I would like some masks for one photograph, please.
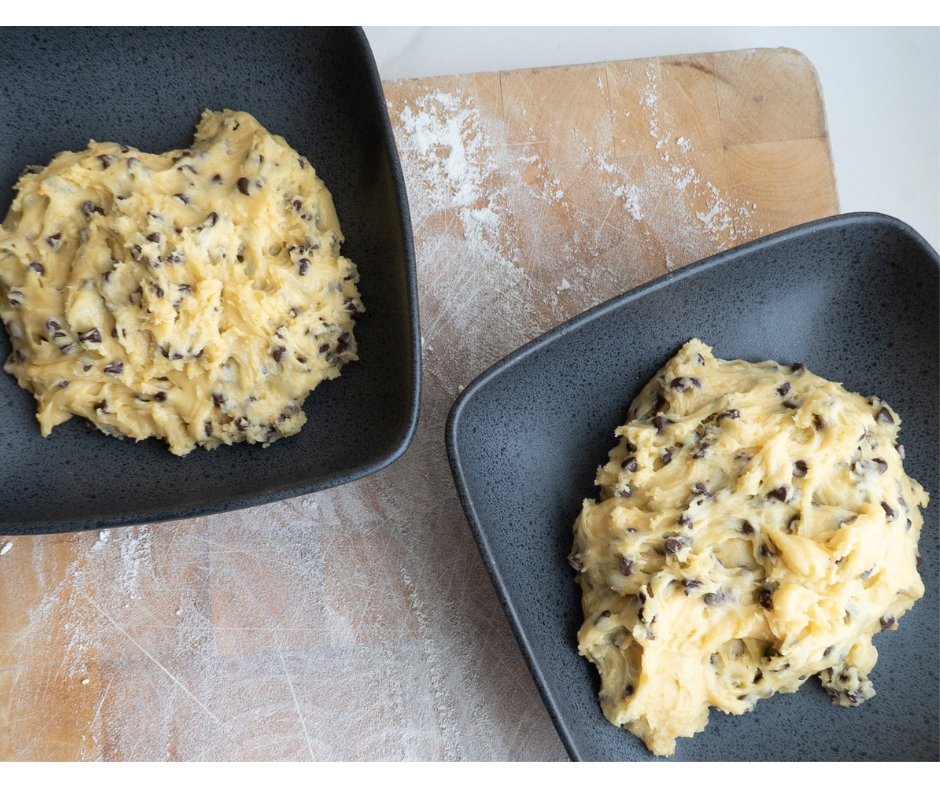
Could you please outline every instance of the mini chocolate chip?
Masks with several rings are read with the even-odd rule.
[[[146,236],[147,240],[151,241],[151,242],[159,244],[161,239],[159,233],[153,233]]]
[[[686,596],[690,595],[688,594],[689,590],[703,586],[703,581],[696,579],[684,579],[680,581],[680,584],[683,589]]]
[[[628,577],[632,574],[636,564],[635,560],[625,557],[620,557],[619,566],[620,571],[623,575]]]
[[[755,530],[752,524],[748,521],[744,519],[741,529],[743,533],[748,534],[754,534]]]
[[[635,453],[638,447],[628,440],[624,444],[625,450],[629,453]]]
[[[729,409],[729,410],[719,414],[716,420],[720,422],[723,418],[737,419],[741,416],[738,409]]]
[[[157,298],[162,298],[164,294],[163,289],[158,285],[154,283],[153,288],[154,292]]]
[[[89,332],[78,334],[78,339],[83,342],[88,343],[101,343],[101,337],[97,328],[92,328]]]
[[[697,354],[698,363],[703,366],[706,364],[704,357],[701,354]]]
[[[637,461],[635,457],[628,457],[621,463],[621,467],[625,470],[631,473],[635,473],[638,469],[638,465]]]
[[[791,399],[788,399],[783,402],[783,406],[789,409],[797,409],[800,405]]]
[[[679,553],[684,548],[689,546],[691,540],[686,537],[671,537],[665,540],[665,548],[667,552],[674,555]]]
[[[644,591],[641,589],[637,591],[636,596],[637,600],[642,604],[647,601],[647,597]]]
[[[704,595],[703,600],[706,604],[712,606],[721,604],[725,602],[726,598],[722,590],[718,592],[712,592]]]
[[[70,381],[66,380],[62,381],[60,381],[57,385],[61,388],[65,388],[69,386]]]
[[[51,318],[46,321],[46,325],[49,330],[55,331],[61,328],[61,325],[54,319]]]
[[[892,521],[896,519],[898,514],[887,502],[881,502],[881,506],[885,512],[888,521]]]
[[[583,569],[583,564],[581,559],[579,555],[575,554],[570,554],[567,558],[569,565],[574,569],[579,572]]]
[[[777,388],[777,392],[782,396],[784,396],[791,390],[791,385],[789,381],[786,381]]]
[[[769,492],[767,496],[773,497],[777,499],[782,502],[786,503],[789,496],[789,488],[786,486],[782,486],[778,488]]]
[[[808,471],[808,467],[806,462],[802,460],[799,460],[794,463],[794,468],[793,475],[800,478],[805,477]]]
[[[107,400],[103,400],[98,402],[93,405],[94,410],[101,412],[106,412],[107,404]]]
[[[917,551],[916,558],[916,565],[918,568],[922,565],[923,561],[923,559],[922,555],[918,552]]]
[[[904,460],[906,455],[905,447],[901,443],[895,444],[895,448],[901,460]]]
[[[706,442],[702,442],[698,447],[697,451],[693,455],[693,459],[702,459],[706,456],[706,451],[709,447],[709,444]]]
[[[695,377],[676,377],[671,381],[670,386],[675,390],[682,392],[686,391],[693,387],[697,388],[701,388],[701,380]]]
[[[276,362],[280,362],[282,359],[286,351],[286,347],[280,346],[275,348],[272,354],[273,357]]]
[[[23,170],[21,174],[22,175],[36,174],[42,171],[43,167],[36,165],[27,165]]]
[[[305,364],[307,360],[306,357],[302,356],[297,356],[297,361],[302,364]]]
[[[217,406],[221,406],[226,400],[224,395],[216,392],[212,394],[213,403]]]
[[[194,174],[197,174],[193,166],[189,164],[183,164],[176,168],[180,171],[187,170]]]
[[[628,697],[633,695],[635,691],[633,684],[627,684],[624,690],[624,695]]]
[[[830,646],[825,649],[823,653],[823,657],[827,657],[830,656],[833,650],[833,646]]]
[[[241,416],[236,418],[234,422],[236,427],[240,431],[246,431],[250,425],[250,421],[245,417]]]
[[[896,619],[891,614],[887,614],[884,616],[882,616],[879,620],[882,630],[887,630],[893,627],[896,623]]]
[[[309,268],[310,262],[308,258],[301,258],[299,261],[299,276],[305,276]]]
[[[154,400],[161,402],[166,401],[167,397],[166,392],[160,391],[154,395]]]
[[[866,570],[859,575],[859,579],[863,580],[868,578],[869,577],[870,577],[874,570],[874,568],[871,568]]]
[[[670,450],[666,450],[660,457],[661,461],[662,461],[663,465],[667,465],[671,462],[672,458],[672,454]]]
[[[814,414],[814,426],[817,431],[821,431],[827,427],[827,424],[825,420],[822,416],[818,414]]]
[[[111,363],[107,365],[103,368],[103,372],[110,374],[120,374],[123,370],[123,362],[119,360]]]
[[[107,169],[113,162],[117,160],[116,156],[108,154],[105,154],[97,156],[102,163],[104,169]]]
[[[708,498],[711,498],[711,494],[704,483],[699,482],[694,485],[691,489],[692,493],[696,495],[702,495]]]
[[[58,243],[61,238],[61,233],[57,233],[47,237],[46,240],[47,244],[51,247],[56,248]]]
[[[213,434],[213,424],[209,421],[204,421],[204,427],[206,436],[209,437]]]
[[[688,514],[684,514],[677,518],[677,523],[691,530],[693,526],[693,520]]]
[[[45,275],[45,269],[43,263],[36,261],[34,261],[29,263],[28,267],[41,275]]]
[[[336,353],[344,353],[351,347],[351,335],[345,331],[337,338]]]
[[[181,193],[177,193],[173,196],[180,200],[184,204],[189,204],[190,200],[187,196]]]
[[[771,610],[773,609],[773,596],[770,590],[765,589],[760,591],[759,596],[759,604],[766,609]]]
[[[788,532],[792,533],[798,529],[801,520],[801,516],[797,514],[792,517],[791,518],[788,524]]]
[[[240,192],[245,195],[249,195],[249,180],[244,177],[238,179],[237,186]]]
[[[798,363],[792,364],[790,368],[793,373],[799,374],[805,371],[806,367],[804,363],[796,362]]]
[[[776,557],[776,553],[774,549],[767,544],[762,544],[760,550],[760,554],[765,557]]]
[[[331,346],[327,343],[323,343],[318,349],[319,354],[320,353],[324,353],[328,351],[330,347]]]
[[[172,355],[171,356],[171,360],[179,360],[183,358],[184,357],[181,353],[177,351],[173,351]]]
[[[659,412],[665,403],[662,391],[657,389],[655,393],[651,398],[653,412]]]
[[[617,495],[623,498],[628,498],[632,497],[634,491],[632,485],[626,484],[622,489],[618,490]]]
[[[886,407],[882,407],[878,412],[875,420],[886,424],[893,424],[894,420],[891,414]]]

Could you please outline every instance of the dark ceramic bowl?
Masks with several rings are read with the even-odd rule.
[[[932,497],[920,542],[926,594],[901,621],[899,630],[875,637],[880,656],[872,677],[878,695],[855,710],[835,707],[815,679],[796,693],[760,701],[753,713],[735,718],[714,710],[705,732],[678,741],[676,760],[938,760],[938,346],[938,255],[919,235],[899,221],[877,214],[855,214],[826,219],[781,232],[706,259],[609,301],[552,330],[495,365],[466,388],[451,411],[446,434],[450,460],[461,501],[500,600],[548,710],[571,757],[588,760],[654,760],[639,739],[605,721],[598,706],[596,669],[577,654],[576,633],[582,621],[580,594],[566,561],[572,542],[572,526],[585,497],[597,496],[593,481],[597,466],[604,463],[632,398],[685,341],[694,336],[713,346],[719,358],[804,362],[812,372],[844,384],[847,390],[883,396],[901,415],[906,471],[925,486]]]
[[[214,29],[6,29],[0,30],[2,146],[0,150],[0,216],[5,216],[13,197],[13,185],[25,164],[49,162],[59,150],[83,150],[90,139],[123,142],[154,153],[187,146],[204,108],[245,110],[309,159],[333,195],[345,237],[343,252],[360,267],[362,298],[368,311],[355,329],[361,361],[346,366],[340,378],[317,387],[304,405],[308,421],[300,433],[267,447],[243,444],[174,457],[162,441],[120,441],[90,430],[76,417],[41,438],[33,398],[9,375],[0,371],[0,534],[48,533],[191,517],[270,502],[342,484],[383,468],[404,453],[414,433],[418,416],[420,359],[414,252],[405,189],[379,77],[365,35],[358,29],[260,28]],[[0,329],[0,360],[11,352],[6,333]]]

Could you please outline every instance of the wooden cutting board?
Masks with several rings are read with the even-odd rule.
[[[793,50],[753,50],[384,83],[407,183],[417,250],[425,370],[421,419],[415,442],[404,458],[379,474],[337,489],[249,510],[180,522],[73,535],[0,539],[0,757],[7,760],[126,759],[560,759],[566,757],[512,638],[461,512],[447,466],[443,437],[445,416],[461,388],[497,359],[543,331],[605,299],[684,264],[769,232],[839,212],[820,86],[811,63]]]

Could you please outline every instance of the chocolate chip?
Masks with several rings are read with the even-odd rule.
[[[878,412],[876,416],[876,421],[881,422],[887,424],[894,424],[894,420],[891,414],[886,407],[882,407]]]
[[[789,381],[785,381],[782,385],[777,388],[777,392],[782,396],[784,396],[791,390],[791,385]]]
[[[776,553],[774,549],[768,544],[762,544],[760,550],[760,554],[765,557],[776,557]]]
[[[41,275],[41,276],[45,274],[45,269],[42,263],[37,261],[29,262],[28,268],[35,271]]]
[[[922,565],[923,559],[922,555],[918,552],[917,551],[916,558],[916,565],[918,568]]]
[[[250,421],[245,417],[241,416],[236,418],[234,422],[236,427],[240,431],[246,431],[250,425]]]
[[[657,389],[653,395],[651,395],[652,408],[654,412],[659,412],[665,403],[662,391]]]
[[[694,485],[691,489],[692,493],[696,495],[701,495],[707,498],[711,498],[711,494],[704,483],[699,482]]]
[[[799,362],[792,364],[790,368],[792,372],[796,374],[800,374],[806,370],[805,364]]]
[[[207,226],[214,226],[217,222],[219,217],[217,213],[213,211],[208,216],[205,222]]]
[[[881,506],[885,512],[887,517],[887,521],[892,521],[897,518],[898,514],[887,502],[881,502]]]
[[[638,447],[628,440],[624,442],[625,450],[629,453],[635,453]]]
[[[216,392],[212,394],[212,399],[216,407],[217,406],[221,406],[226,400],[225,396],[220,393]]]
[[[87,372],[92,369],[92,365],[88,364],[84,365],[83,366],[83,371],[86,372]]]
[[[623,575],[628,577],[632,575],[633,571],[636,566],[635,560],[625,557],[620,557],[619,566],[620,571]]]
[[[92,328],[89,332],[78,334],[78,338],[81,342],[88,343],[101,343],[101,337],[97,328]]]
[[[790,520],[787,527],[788,533],[793,533],[799,528],[799,524],[801,520],[801,515],[794,515]]]
[[[301,200],[297,199],[295,199],[292,204],[295,210],[300,210],[302,206],[302,204]]]
[[[766,609],[771,610],[773,609],[772,593],[768,590],[765,589],[760,591],[758,598],[759,600],[759,604]]]
[[[103,372],[110,374],[120,374],[123,370],[123,361],[114,361],[107,365],[103,368]]]
[[[108,154],[105,154],[97,156],[102,163],[104,170],[111,166],[112,163],[117,160],[116,156]]]
[[[718,592],[712,592],[704,595],[703,600],[706,604],[712,606],[721,604],[725,602],[726,598],[722,590]]]
[[[720,422],[723,418],[737,419],[741,416],[738,409],[729,409],[729,410],[719,414],[716,420]]]
[[[896,619],[891,614],[887,614],[881,617],[879,621],[882,630],[887,630],[892,628],[896,624]]]
[[[160,391],[154,395],[154,400],[161,402],[166,401],[167,397],[166,392]]]
[[[698,363],[703,366],[706,364],[704,357],[701,354],[697,354]]]
[[[622,489],[618,490],[617,495],[623,498],[628,498],[632,497],[634,491],[632,485],[626,484]]]
[[[799,460],[794,463],[794,468],[793,475],[800,478],[805,477],[808,471],[808,467],[806,462],[802,460]]]
[[[187,196],[181,193],[177,193],[173,196],[180,200],[184,204],[189,204],[191,200]]]
[[[800,405],[791,399],[788,399],[783,402],[783,406],[789,409],[797,409]]]
[[[107,400],[103,400],[98,402],[93,405],[94,410],[101,412],[106,412],[107,404]]]
[[[635,691],[633,684],[627,684],[624,690],[624,695],[628,697],[633,695]]]
[[[164,294],[163,289],[158,285],[154,283],[153,288],[154,292],[157,298],[162,298]]]
[[[42,171],[43,167],[36,165],[27,165],[22,171],[21,175],[37,174]]]
[[[147,240],[148,240],[154,243],[159,244],[161,239],[159,233],[153,233],[146,236]]]
[[[345,331],[337,338],[336,352],[341,354],[349,350],[351,343],[351,335]]]
[[[305,276],[309,268],[310,262],[308,258],[301,258],[299,261],[299,276]]]
[[[204,421],[204,427],[206,436],[209,437],[213,434],[213,424],[209,421]]]
[[[684,579],[680,581],[680,584],[683,589],[686,596],[690,595],[688,594],[689,590],[703,586],[703,581],[696,579]]]
[[[280,362],[282,359],[286,351],[286,347],[280,346],[275,348],[272,354],[273,357],[276,362]]]
[[[51,247],[55,249],[59,248],[60,244],[61,237],[61,233],[57,233],[49,236],[46,239],[47,244]]]
[[[249,195],[249,180],[244,177],[238,179],[237,186],[240,192],[245,195]]]
[[[222,176],[217,173],[212,176],[212,181],[217,183],[221,183],[222,181]]]
[[[821,431],[827,427],[827,423],[823,417],[818,414],[814,414],[814,426],[817,431]]]
[[[769,492],[768,496],[775,498],[784,503],[786,503],[789,496],[790,491],[787,486],[782,486],[778,488]]]
[[[906,455],[905,447],[901,443],[895,444],[895,448],[901,460],[904,460]]]
[[[677,523],[691,530],[693,526],[693,520],[688,514],[684,514],[677,518]]]
[[[693,455],[693,459],[702,459],[706,456],[706,451],[709,447],[709,444],[706,442],[702,442],[698,447],[696,451]]]
[[[197,174],[193,166],[189,164],[183,164],[176,168],[180,171],[187,170],[194,174]]]
[[[693,387],[699,389],[701,388],[701,380],[696,377],[676,377],[671,381],[670,386],[675,390],[682,392],[686,391]]]
[[[660,457],[661,461],[662,461],[663,465],[667,465],[671,462],[672,458],[672,454],[670,450],[666,450]]]
[[[631,473],[635,473],[638,469],[638,465],[637,461],[635,457],[628,457],[621,463],[621,467],[625,470]]]
[[[328,351],[330,347],[331,346],[327,343],[323,343],[318,349],[319,354],[320,353],[324,353]]]
[[[674,555],[679,553],[684,548],[690,546],[691,540],[686,537],[671,537],[666,539],[665,544],[665,548],[667,552]]]
[[[569,565],[574,569],[579,572],[583,569],[583,564],[581,559],[579,555],[575,554],[570,554],[567,558]]]
[[[748,534],[754,534],[755,530],[752,524],[748,521],[744,519],[741,529],[743,533]]]
[[[833,646],[830,646],[825,649],[823,653],[823,657],[827,657],[830,656],[833,650]]]

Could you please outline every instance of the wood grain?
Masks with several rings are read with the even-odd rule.
[[[9,549],[0,558],[0,759],[9,760],[561,759],[565,756],[508,629],[456,499],[442,442],[445,417],[460,388],[498,358],[556,324],[615,294],[710,253],[839,210],[820,87],[811,63],[792,50],[753,50],[393,82],[384,85],[408,188],[416,242],[424,351],[422,414],[415,442],[403,458],[381,473],[341,488],[255,509],[182,522],[73,535],[0,539]]]

